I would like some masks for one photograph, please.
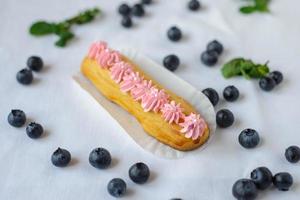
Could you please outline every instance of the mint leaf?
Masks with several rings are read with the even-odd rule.
[[[250,14],[254,12],[268,12],[270,11],[268,7],[270,0],[251,0],[247,1],[249,4],[245,6],[244,6],[239,9],[241,13],[246,14]]]
[[[93,8],[95,9],[90,9],[80,13],[77,15],[69,19],[56,23],[51,23],[44,21],[40,21],[36,22],[31,26],[29,30],[30,34],[34,35],[35,36],[41,36],[49,34],[54,34],[58,36],[59,37],[58,41],[56,41],[55,45],[61,47],[65,47],[69,40],[71,40],[74,36],[74,35],[71,31],[71,26],[75,24],[79,25],[91,22],[96,16],[101,11],[97,8]]]
[[[255,6],[257,11],[264,12],[269,12],[268,6],[269,2],[269,0],[255,0]]]
[[[240,75],[242,73],[241,70],[241,65],[245,60],[242,58],[238,58],[234,59],[226,63],[221,70],[224,77],[227,78],[231,78],[231,77]]]
[[[237,59],[233,59],[225,64],[221,70],[224,77],[226,78],[230,78],[234,76],[238,76],[242,75],[243,76],[247,79],[256,78],[260,78],[266,76],[269,72],[270,71],[268,65],[267,67],[268,62],[264,64],[256,64],[251,60],[247,60],[243,58],[235,58]]]
[[[44,21],[39,21],[35,23],[31,25],[31,26],[29,30],[30,34],[37,36],[40,36],[50,34],[54,32],[54,30],[55,24],[46,22]]]
[[[257,8],[254,6],[243,6],[245,7],[241,7],[240,10],[241,13],[248,14],[255,12]]]

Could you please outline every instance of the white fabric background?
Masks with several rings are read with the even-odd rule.
[[[1,0],[0,13],[1,24],[0,31],[0,111],[1,115],[0,126],[0,199],[112,199],[105,189],[109,180],[115,177],[125,178],[128,186],[128,195],[123,199],[167,199],[178,197],[188,200],[206,200],[233,199],[231,192],[232,184],[239,178],[248,177],[251,170],[259,166],[268,166],[273,172],[288,171],[293,175],[295,183],[290,192],[281,192],[271,189],[260,193],[259,199],[286,200],[298,199],[300,194],[300,164],[292,165],[286,161],[283,154],[286,147],[293,144],[300,145],[299,125],[300,111],[297,104],[300,88],[299,80],[300,24],[299,2],[291,0],[273,0],[271,6],[272,13],[243,16],[237,10],[240,4],[239,0],[202,0],[204,9],[195,13],[186,10],[186,1],[180,0],[165,1],[156,0],[154,4],[146,8],[147,16],[141,19],[134,18],[135,27],[128,30],[119,25],[120,18],[115,10],[121,1],[63,0],[40,1],[36,0]],[[133,141],[94,99],[81,90],[70,77],[78,70],[81,62],[91,42],[98,39],[106,40],[114,47],[121,43],[129,47],[135,48],[160,63],[165,55],[175,53],[180,57],[182,64],[175,74],[187,81],[200,90],[209,87],[215,88],[221,93],[224,87],[232,83],[240,89],[241,97],[236,103],[220,102],[216,109],[229,108],[234,112],[236,119],[234,126],[223,130],[218,129],[213,141],[198,157],[188,156],[181,160],[167,160],[156,157],[140,148]],[[54,47],[54,37],[33,38],[28,33],[29,24],[37,19],[60,20],[92,6],[99,6],[103,11],[103,16],[90,24],[74,28],[77,37],[68,47],[61,49]],[[221,63],[237,56],[244,56],[258,62],[270,61],[271,68],[281,70],[285,77],[284,82],[272,92],[267,93],[260,90],[257,81],[247,81],[240,78],[225,80],[220,73]],[[6,118],[12,108],[18,108],[25,111],[30,121],[40,122],[46,130],[46,136],[35,141],[27,137],[24,128],[13,128],[8,125]],[[41,55],[47,66],[41,73],[35,74],[35,82],[27,87],[18,84],[15,79],[16,72],[25,66],[26,60],[32,54]],[[225,50],[218,65],[213,68],[207,68],[200,63],[199,56],[204,49],[207,42],[216,38],[224,44]],[[97,170],[90,166],[88,159],[89,152],[98,145],[109,149],[114,159],[113,166],[106,170]],[[130,166],[137,161],[148,163],[152,173],[149,183],[142,185],[136,185],[129,180],[127,173]],[[240,131],[249,126],[259,131],[262,139],[261,145],[253,150],[243,149],[238,143],[237,137]],[[51,154],[58,146],[68,149],[74,158],[71,166],[62,169],[54,167],[50,161]],[[173,24],[179,25],[185,37],[179,43],[172,43],[166,37],[166,30]]]

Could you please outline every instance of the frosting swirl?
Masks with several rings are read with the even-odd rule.
[[[168,102],[168,95],[163,91],[165,90],[160,90],[154,87],[153,87],[148,91],[146,92],[142,99],[142,104],[141,104],[145,112],[148,112],[152,110],[155,112],[158,112],[163,105]]]
[[[108,48],[106,48],[106,49],[99,51],[95,58],[98,62],[101,67],[104,68],[108,68],[115,64],[116,63],[121,61],[121,57],[119,53],[117,51],[111,50]]]
[[[153,86],[152,87],[152,82],[151,80],[149,81],[145,80],[140,83],[136,84],[136,85],[133,89],[132,87],[131,94],[132,96],[136,101],[141,100],[142,100],[148,91],[150,91],[150,90]]]
[[[184,122],[179,124],[182,128],[183,127],[180,131],[181,133],[185,133],[185,137],[187,138],[191,138],[194,140],[195,140],[203,135],[207,125],[206,125],[205,121],[202,118],[201,119],[199,114],[192,113],[189,115],[184,117]]]
[[[88,57],[92,59],[95,59],[98,53],[106,49],[107,47],[107,43],[103,42],[104,41],[100,41],[98,42],[94,42],[91,46],[88,53]]]
[[[132,72],[128,74],[124,74],[123,80],[120,84],[120,88],[122,92],[127,92],[131,90],[137,86],[137,85],[142,83],[143,79],[143,78],[139,76],[139,72]]]
[[[178,124],[180,119],[183,118],[184,118],[184,114],[182,112],[183,109],[180,107],[180,103],[179,102],[176,106],[176,102],[172,100],[170,103],[168,103],[164,104],[162,108],[161,107],[161,111],[163,115],[164,120],[168,122],[170,124],[174,122],[177,124]]]
[[[121,62],[116,63],[110,68],[111,74],[112,79],[117,83],[120,83],[125,75],[130,73],[133,72],[131,65],[125,62],[121,61]]]

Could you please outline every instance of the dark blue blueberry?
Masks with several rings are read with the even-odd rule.
[[[201,56],[201,60],[204,65],[208,66],[212,66],[216,64],[218,60],[218,53],[215,51],[206,51],[202,53]]]
[[[272,88],[274,88],[276,84],[275,80],[269,77],[264,77],[259,80],[259,85],[261,89],[265,91],[270,91],[274,89]]]
[[[260,142],[260,138],[258,132],[256,130],[248,128],[242,131],[239,136],[239,141],[240,145],[244,147],[245,148],[252,148],[256,147],[259,143]]]
[[[236,101],[238,99],[239,95],[239,91],[235,86],[231,85],[232,86],[228,86],[224,89],[223,94],[224,99],[230,102]]]
[[[221,128],[226,128],[231,126],[234,122],[234,116],[232,112],[230,110],[226,109],[221,109],[223,110],[219,110],[216,115],[216,121],[217,125]]]
[[[264,167],[259,167],[255,169],[251,172],[251,178],[252,180],[255,184],[258,189],[263,190],[267,189],[272,183],[272,179],[273,177],[271,172],[268,168]]]
[[[122,16],[126,16],[130,15],[131,11],[131,9],[129,5],[125,3],[124,3],[120,5],[118,9],[119,14],[124,15]]]
[[[141,184],[145,183],[148,179],[150,175],[150,171],[147,165],[141,162],[139,162],[130,167],[129,172],[129,176],[132,181],[136,183]]]
[[[44,131],[42,126],[40,124],[33,122],[31,122],[26,128],[26,132],[29,137],[34,139],[38,138],[42,135],[43,131]]]
[[[212,88],[207,88],[203,90],[202,93],[206,95],[212,104],[213,106],[217,105],[217,104],[219,101],[219,96],[217,92]]]
[[[199,1],[197,0],[190,0],[188,3],[188,8],[193,11],[195,11],[199,9],[200,7],[201,6]]]
[[[167,34],[168,38],[172,41],[178,41],[182,38],[182,34],[181,30],[177,27],[176,26],[172,26],[167,32]]]
[[[139,17],[140,17],[144,16],[145,12],[142,4],[135,4],[132,8],[131,13],[132,11],[132,15]]]
[[[27,66],[32,70],[37,72],[41,70],[42,69],[44,64],[42,59],[40,57],[36,56],[32,56],[28,58],[27,62]]]
[[[113,179],[108,183],[107,188],[108,191],[112,196],[117,197],[121,197],[125,195],[126,191],[126,185],[125,181],[119,178],[115,178]]]
[[[273,183],[276,188],[281,191],[288,191],[289,189],[293,184],[293,178],[290,173],[284,172],[280,172],[282,173],[277,173],[273,178]]]
[[[271,78],[275,81],[276,85],[280,84],[282,82],[283,78],[283,74],[281,72],[277,71],[274,71],[270,73],[269,76]]]
[[[131,17],[127,16],[124,16],[121,21],[122,26],[126,28],[128,28],[132,27],[132,22]]]
[[[256,186],[252,180],[246,179],[241,179],[237,181],[236,181],[232,188],[232,193],[235,198],[239,200],[253,200],[257,197],[258,193]]]
[[[300,158],[300,148],[297,146],[291,146],[287,148],[285,152],[285,156],[287,160],[291,163],[295,163],[299,162]]]
[[[68,165],[71,160],[71,156],[70,152],[65,149],[59,148],[56,150],[55,150],[51,157],[51,160],[53,164],[54,165],[58,167],[64,167]]]
[[[8,121],[10,125],[16,127],[20,127],[24,125],[26,121],[26,117],[25,113],[21,110],[14,109],[13,111],[12,109],[8,116]]]
[[[92,166],[99,169],[104,169],[108,167],[111,163],[111,156],[108,150],[107,150],[103,148],[96,148],[90,153],[89,157],[89,161]]]
[[[178,57],[179,56],[177,56],[173,54],[166,56],[163,61],[163,65],[169,70],[171,71],[175,71],[178,67],[180,65],[180,61]]]
[[[33,79],[33,75],[31,70],[26,68],[25,68],[21,70],[17,73],[16,77],[18,82],[24,85],[30,85],[28,84],[32,83]]]
[[[148,5],[152,3],[152,0],[141,0],[142,5],[143,4],[147,4]]]
[[[218,53],[220,55],[223,51],[223,45],[219,42],[216,40],[214,40],[210,42],[207,44],[207,51],[214,51]]]

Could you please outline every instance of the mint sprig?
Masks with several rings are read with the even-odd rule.
[[[250,14],[254,12],[270,12],[269,8],[268,7],[268,6],[270,2],[270,0],[249,0],[251,1],[247,1],[251,4],[242,7],[240,8],[240,12],[244,14]]]
[[[224,64],[224,65],[221,70],[224,77],[226,78],[230,78],[236,76],[242,76],[246,78],[246,79],[257,78],[261,78],[267,75],[269,72],[268,61],[264,64],[255,64],[252,60],[241,58],[235,58]]]
[[[55,45],[61,47],[65,47],[70,40],[75,36],[71,31],[72,24],[73,25],[80,25],[85,24],[90,22],[99,14],[100,10],[97,8],[93,8],[80,13],[77,15],[61,22],[55,23],[44,21],[38,21],[32,24],[29,30],[29,33],[34,36],[43,36],[51,34],[55,34],[59,37],[57,41],[56,40]]]

